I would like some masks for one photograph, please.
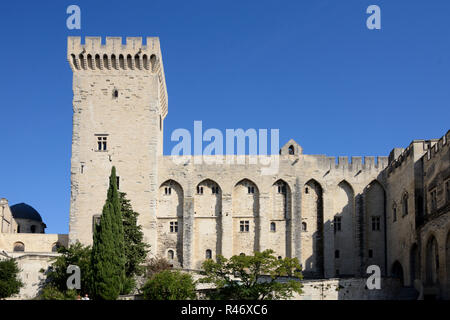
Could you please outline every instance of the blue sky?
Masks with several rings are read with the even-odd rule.
[[[70,201],[70,166],[72,123],[72,74],[66,59],[66,36],[159,36],[161,42],[169,99],[169,113],[165,123],[165,154],[176,144],[170,141],[170,133],[177,128],[193,129],[193,120],[203,120],[203,128],[257,128],[279,128],[281,145],[293,138],[303,147],[305,153],[344,156],[387,155],[393,147],[405,147],[414,139],[440,138],[449,128],[450,76],[450,27],[448,20],[450,1],[309,0],[297,1],[195,1],[3,1],[0,6],[1,54],[0,88],[1,98],[0,129],[0,197],[6,197],[11,204],[25,202],[38,209],[47,224],[47,233],[67,233]],[[66,7],[74,3],[81,7],[81,30],[67,30],[66,25]],[[381,7],[381,30],[367,30],[365,9],[373,3]]]

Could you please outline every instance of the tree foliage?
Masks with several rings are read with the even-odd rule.
[[[145,300],[180,300],[195,299],[196,297],[195,284],[190,274],[179,272],[181,271],[172,271],[166,270],[155,274],[148,280],[142,289]]]
[[[227,259],[219,255],[216,262],[208,258],[203,264],[203,268],[205,277],[199,281],[203,283],[212,283],[216,286],[216,290],[212,290],[206,294],[210,299],[225,300],[243,299],[244,300],[270,300],[287,299],[293,296],[293,292],[301,293],[302,286],[300,280],[302,279],[301,268],[297,258],[289,258],[279,259],[273,255],[274,250],[266,250],[262,252],[255,252],[253,256],[239,255]]]
[[[53,259],[51,267],[46,271],[43,272],[46,274],[46,279],[42,286],[42,291],[40,295],[45,294],[43,295],[49,299],[53,296],[56,300],[60,295],[65,296],[67,289],[67,280],[68,278],[67,269],[69,265],[77,265],[80,269],[80,281],[81,287],[79,292],[83,295],[87,293],[90,295],[92,291],[91,257],[92,251],[90,246],[84,246],[77,241],[76,243],[72,244],[67,248],[63,247],[58,248],[59,256],[54,258]],[[71,293],[67,296],[72,297]]]
[[[53,286],[46,286],[46,287],[42,289],[42,290],[37,298],[39,300],[76,300],[77,295],[78,295],[76,290],[68,290],[62,291],[57,288]]]
[[[116,172],[115,167],[112,167],[109,183],[109,187],[106,202],[103,209],[99,224],[95,226],[93,238],[92,259],[92,272],[93,294],[96,299],[115,300],[122,291],[126,280],[125,273],[125,265],[126,261],[124,251],[124,235],[120,201],[117,188]]]
[[[20,271],[18,267],[17,262],[13,259],[6,259],[4,260],[0,260],[0,299],[6,298],[11,296],[20,292],[20,288],[23,287],[23,284],[19,277],[19,273]]]
[[[126,281],[123,288],[122,293],[125,294],[129,293],[135,285],[134,277],[142,275],[145,270],[144,263],[148,252],[149,245],[143,241],[143,237],[144,237],[141,226],[137,224],[138,213],[134,211],[129,200],[126,197],[126,193],[120,192],[119,195],[120,202],[123,221],[124,243],[124,253],[126,261],[125,266],[125,271]]]
[[[148,260],[146,265],[145,266],[145,277],[150,278],[155,274],[163,271],[172,269],[172,266],[167,259],[160,257],[155,257],[157,258],[152,258]]]

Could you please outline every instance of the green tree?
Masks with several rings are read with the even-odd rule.
[[[6,298],[11,296],[20,292],[20,288],[23,287],[23,284],[19,277],[19,273],[20,271],[18,267],[17,262],[13,259],[6,259],[4,260],[0,260],[0,299]]]
[[[67,269],[69,265],[77,265],[80,269],[80,283],[81,287],[79,293],[83,295],[87,293],[91,296],[92,292],[91,256],[92,252],[90,246],[83,246],[78,240],[76,243],[72,244],[67,248],[63,247],[58,248],[59,256],[52,259],[52,264],[46,271],[42,270],[40,271],[46,274],[46,280],[41,286],[42,291],[39,295],[43,295],[49,299],[53,296],[56,300],[59,294],[61,296],[67,295],[67,280],[68,278]],[[71,297],[73,293],[69,293],[68,297]]]
[[[142,289],[145,300],[180,300],[195,299],[196,297],[195,284],[190,274],[182,273],[179,271],[172,271],[166,270],[155,274],[148,280]]]
[[[225,300],[243,299],[244,300],[270,300],[287,299],[293,296],[293,292],[301,293],[302,286],[300,280],[302,279],[301,268],[297,258],[289,258],[279,259],[273,255],[274,250],[266,250],[262,252],[255,252],[253,256],[239,255],[227,259],[219,255],[217,258],[217,262],[209,259],[203,263],[204,277],[198,282],[205,283],[212,283],[216,286],[216,290],[212,290],[206,294],[210,299]]]
[[[103,209],[99,224],[95,226],[93,238],[92,257],[92,270],[93,294],[96,299],[115,300],[122,291],[126,280],[125,273],[125,265],[126,261],[124,253],[124,239],[123,224],[119,197],[117,187],[116,172],[115,167],[112,167],[111,174],[109,180],[109,187],[106,202]]]
[[[124,243],[124,253],[126,261],[125,266],[125,272],[126,280],[121,293],[126,294],[130,292],[134,288],[135,284],[134,277],[142,275],[145,270],[144,264],[148,251],[149,245],[143,242],[143,237],[144,237],[141,226],[137,224],[138,213],[134,211],[129,200],[126,197],[126,193],[120,192],[119,195],[120,202],[123,221]]]

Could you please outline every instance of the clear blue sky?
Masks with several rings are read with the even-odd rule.
[[[281,145],[292,138],[302,145],[305,153],[341,156],[387,155],[393,147],[405,147],[414,139],[440,138],[449,128],[450,76],[450,0],[418,1],[343,0],[263,1],[195,1],[111,1],[2,1],[0,8],[1,49],[0,54],[0,84],[1,102],[0,125],[0,197],[5,197],[13,204],[26,201],[40,212],[48,226],[47,233],[67,233],[69,217],[71,136],[72,132],[72,74],[66,59],[66,36],[160,36],[169,98],[169,113],[165,123],[165,152],[169,153],[174,144],[170,139],[170,133],[177,128],[193,129],[193,120],[202,120],[204,128],[279,128]],[[382,30],[369,31],[366,27],[366,9],[371,3],[381,6]],[[81,30],[67,30],[66,25],[66,7],[71,4],[80,5],[82,13]]]

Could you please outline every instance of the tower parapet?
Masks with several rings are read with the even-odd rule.
[[[150,74],[157,74],[160,86],[160,100],[163,119],[167,115],[168,107],[167,91],[159,39],[158,37],[147,37],[145,46],[142,41],[142,37],[126,37],[126,44],[122,44],[122,37],[106,37],[106,43],[102,44],[101,37],[86,37],[84,45],[81,42],[81,37],[68,37],[67,57],[70,65],[73,72],[84,72],[114,75],[115,74],[120,75],[146,72]]]

